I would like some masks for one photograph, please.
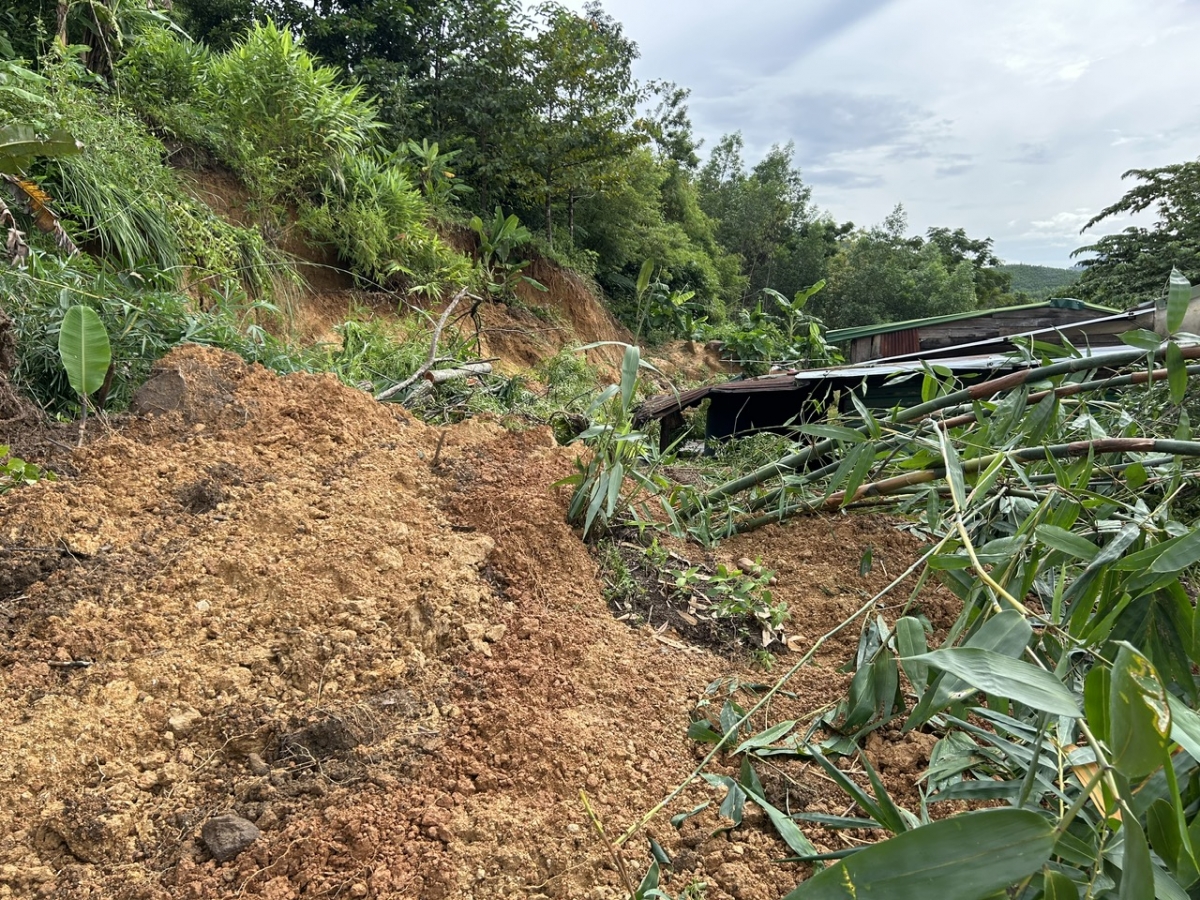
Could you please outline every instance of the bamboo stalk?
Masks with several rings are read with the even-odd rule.
[[[1043,366],[1021,370],[962,389],[916,406],[894,412],[887,420],[890,424],[901,424],[920,420],[942,410],[977,400],[983,400],[1026,384],[1061,375],[1107,367],[1127,366],[1149,357],[1159,359],[1165,352],[1165,347],[1153,352],[1132,348],[1128,351],[1093,357],[1083,357]],[[827,453],[837,445],[834,439],[826,439],[715,488],[680,508],[680,517],[689,518],[707,505],[799,468],[812,458]],[[1181,348],[1185,359],[1200,359],[1200,346]],[[865,435],[868,431],[865,425],[857,429]]]
[[[984,469],[999,457],[1006,457],[1015,461],[1024,462],[1108,453],[1161,453],[1176,456],[1200,457],[1200,442],[1190,442],[1141,438],[1107,438],[1096,440],[1018,449],[962,461],[961,466],[964,473],[971,473]],[[847,502],[844,491],[840,491],[823,500],[807,501],[792,504],[770,514],[735,523],[732,533],[744,533],[768,524],[781,522],[795,515],[834,511],[845,503],[858,503],[867,498],[891,495],[915,486],[941,480],[947,474],[944,465],[914,471],[860,486]],[[1161,458],[1150,462],[1162,464]]]

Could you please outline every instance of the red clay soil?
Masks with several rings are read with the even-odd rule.
[[[620,873],[584,811],[583,790],[610,836],[620,834],[689,774],[701,753],[684,732],[708,684],[730,674],[764,681],[743,664],[612,619],[589,550],[563,522],[566,495],[548,486],[571,471],[574,450],[559,448],[546,428],[514,433],[477,421],[439,430],[323,376],[276,376],[217,351],[186,346],[167,357],[142,400],[142,409],[175,407],[96,436],[71,459],[76,476],[5,494],[0,507],[0,897],[89,898],[619,898],[627,893]],[[803,521],[739,538],[723,552],[760,557],[780,574],[779,595],[792,604],[799,634],[815,638],[917,556],[920,544],[878,519],[842,517]],[[809,871],[776,861],[789,851],[748,803],[745,825],[725,832],[714,805],[676,831],[667,818],[721,795],[700,781],[648,826],[676,863],[664,885],[674,893],[703,880],[710,900],[779,898]],[[771,710],[772,719],[803,716],[836,700],[848,677],[833,670],[853,644],[853,635],[801,675]],[[844,813],[846,800],[803,764],[763,770],[767,793],[779,806]],[[216,862],[200,837],[205,821],[224,812],[252,821],[262,835],[228,862]],[[918,734],[871,751],[897,786],[909,785],[926,762],[932,739]],[[622,855],[635,882],[649,863],[648,844],[639,834]],[[807,828],[820,849],[840,849],[848,838]],[[864,547],[874,545],[876,566],[863,578],[857,566]]]

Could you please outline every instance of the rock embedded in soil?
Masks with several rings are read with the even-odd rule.
[[[223,814],[209,819],[202,827],[201,837],[208,850],[218,862],[225,862],[235,858],[261,835],[261,831],[252,823],[240,817],[230,814]]]

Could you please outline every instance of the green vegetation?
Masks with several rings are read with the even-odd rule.
[[[43,479],[55,480],[56,476],[51,472],[44,471],[37,466],[13,455],[8,445],[0,445],[0,495],[19,486],[32,485]]]
[[[127,3],[66,4],[62,27],[46,4],[21,0],[0,13],[0,174],[14,201],[0,205],[6,252],[0,290],[19,339],[15,383],[54,416],[122,408],[156,359],[184,340],[227,348],[279,371],[324,370],[376,394],[413,379],[396,397],[438,422],[483,413],[552,424],[583,444],[567,514],[586,536],[665,533],[711,546],[731,535],[818,512],[883,506],[908,517],[933,541],[920,561],[808,649],[771,688],[725,683],[706,695],[689,734],[712,748],[694,775],[726,791],[722,811],[737,827],[746,801],[758,805],[798,859],[828,866],[789,896],[802,898],[873,892],[885,896],[1141,896],[1150,882],[1172,898],[1200,884],[1199,638],[1192,577],[1200,559],[1195,513],[1195,346],[1129,334],[1130,351],[1098,362],[1067,349],[1020,380],[967,389],[930,369],[918,407],[805,423],[795,445],[770,437],[699,466],[709,479],[699,491],[673,485],[661,471],[672,456],[632,423],[646,365],[638,347],[626,347],[619,382],[600,392],[580,358],[561,354],[524,379],[477,371],[437,388],[413,376],[436,357],[452,365],[475,358],[470,339],[425,315],[350,318],[339,326],[340,347],[298,347],[285,338],[293,240],[330,249],[365,289],[393,291],[394,300],[512,299],[536,253],[592,274],[640,340],[717,339],[753,373],[780,359],[807,366],[838,361],[823,328],[950,313],[1022,300],[1034,267],[1001,267],[989,240],[944,227],[913,236],[900,206],[880,224],[859,228],[816,209],[787,143],[748,165],[740,135],[726,135],[702,162],[689,120],[686,89],[632,78],[636,47],[597,3],[580,16],[550,2],[527,12],[514,0],[401,5],[379,2],[180,2],[178,14],[195,42],[159,13]],[[1169,330],[1178,332],[1199,268],[1196,162],[1131,172],[1140,184],[1090,222],[1153,209],[1159,221],[1102,238],[1083,250],[1079,295],[1117,305],[1165,297]],[[684,566],[673,571],[674,590],[771,637],[785,629],[789,611],[770,594],[770,572]],[[860,628],[848,693],[809,721],[771,721],[769,703],[838,630]],[[936,735],[938,744],[918,805],[905,810],[886,790],[860,748],[884,725]],[[786,812],[768,801],[759,772],[768,759],[799,758],[823,771],[859,811],[847,817]],[[245,192],[245,213],[233,224],[191,194],[170,162],[222,167]],[[961,617],[935,648],[912,597],[894,597],[905,577],[942,580],[962,601]],[[819,855],[802,830],[805,823],[875,832],[875,845]],[[0,448],[0,491],[43,476]],[[989,801],[998,807],[943,817],[938,802]],[[637,594],[633,576],[616,568],[616,597]],[[859,760],[870,790],[832,760]],[[614,851],[678,795],[677,791],[615,844]],[[442,235],[455,228],[471,242],[459,252]],[[655,895],[656,867],[638,890]]]
[[[877,416],[859,406],[857,418],[802,426],[805,440],[751,472],[675,500],[661,527],[708,543],[773,522],[829,510],[887,506],[916,522],[931,542],[921,558],[809,647],[772,686],[715,683],[696,710],[689,736],[711,749],[692,775],[724,790],[721,813],[737,827],[747,801],[760,806],[797,861],[814,862],[818,873],[787,896],[797,899],[845,896],[846,886],[891,897],[925,897],[932,886],[947,897],[1142,896],[1152,882],[1161,896],[1185,896],[1200,880],[1194,845],[1200,773],[1197,611],[1189,592],[1200,557],[1200,534],[1193,513],[1200,449],[1189,424],[1199,412],[1188,380],[1200,374],[1196,347],[1132,334],[1130,351],[1098,361],[1063,351],[1020,379],[968,389],[930,373],[922,405]],[[831,638],[851,627],[860,633],[847,694],[804,721],[772,719],[771,702]],[[905,809],[888,791],[861,747],[884,726],[937,737],[918,805]],[[819,767],[845,793],[853,814],[782,813],[766,801],[760,776],[790,758]],[[957,622],[931,646],[932,630],[919,612],[922,585],[939,578],[963,603]],[[806,824],[876,832],[878,842],[830,854],[819,853],[803,832]],[[1178,329],[1195,291],[1176,271],[1167,298],[1168,328]],[[629,829],[617,844],[626,843],[680,794],[683,785]],[[953,814],[938,804],[986,800],[998,808]],[[691,568],[675,575],[681,591],[713,584]],[[861,766],[869,787],[848,775],[838,756]],[[670,820],[677,827],[698,808]]]
[[[1074,296],[1081,274],[1080,269],[1066,269],[1025,264],[1002,264],[996,268],[1011,277],[1011,288],[1014,294],[1027,296],[1031,301],[1039,301],[1055,297]]]

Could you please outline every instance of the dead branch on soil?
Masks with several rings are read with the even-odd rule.
[[[443,312],[434,328],[430,349],[426,362],[419,367],[409,378],[376,394],[375,399],[379,401],[385,401],[409,387],[431,369],[435,362],[441,334],[450,315],[457,306],[469,293],[467,289],[463,287],[454,297]]]

